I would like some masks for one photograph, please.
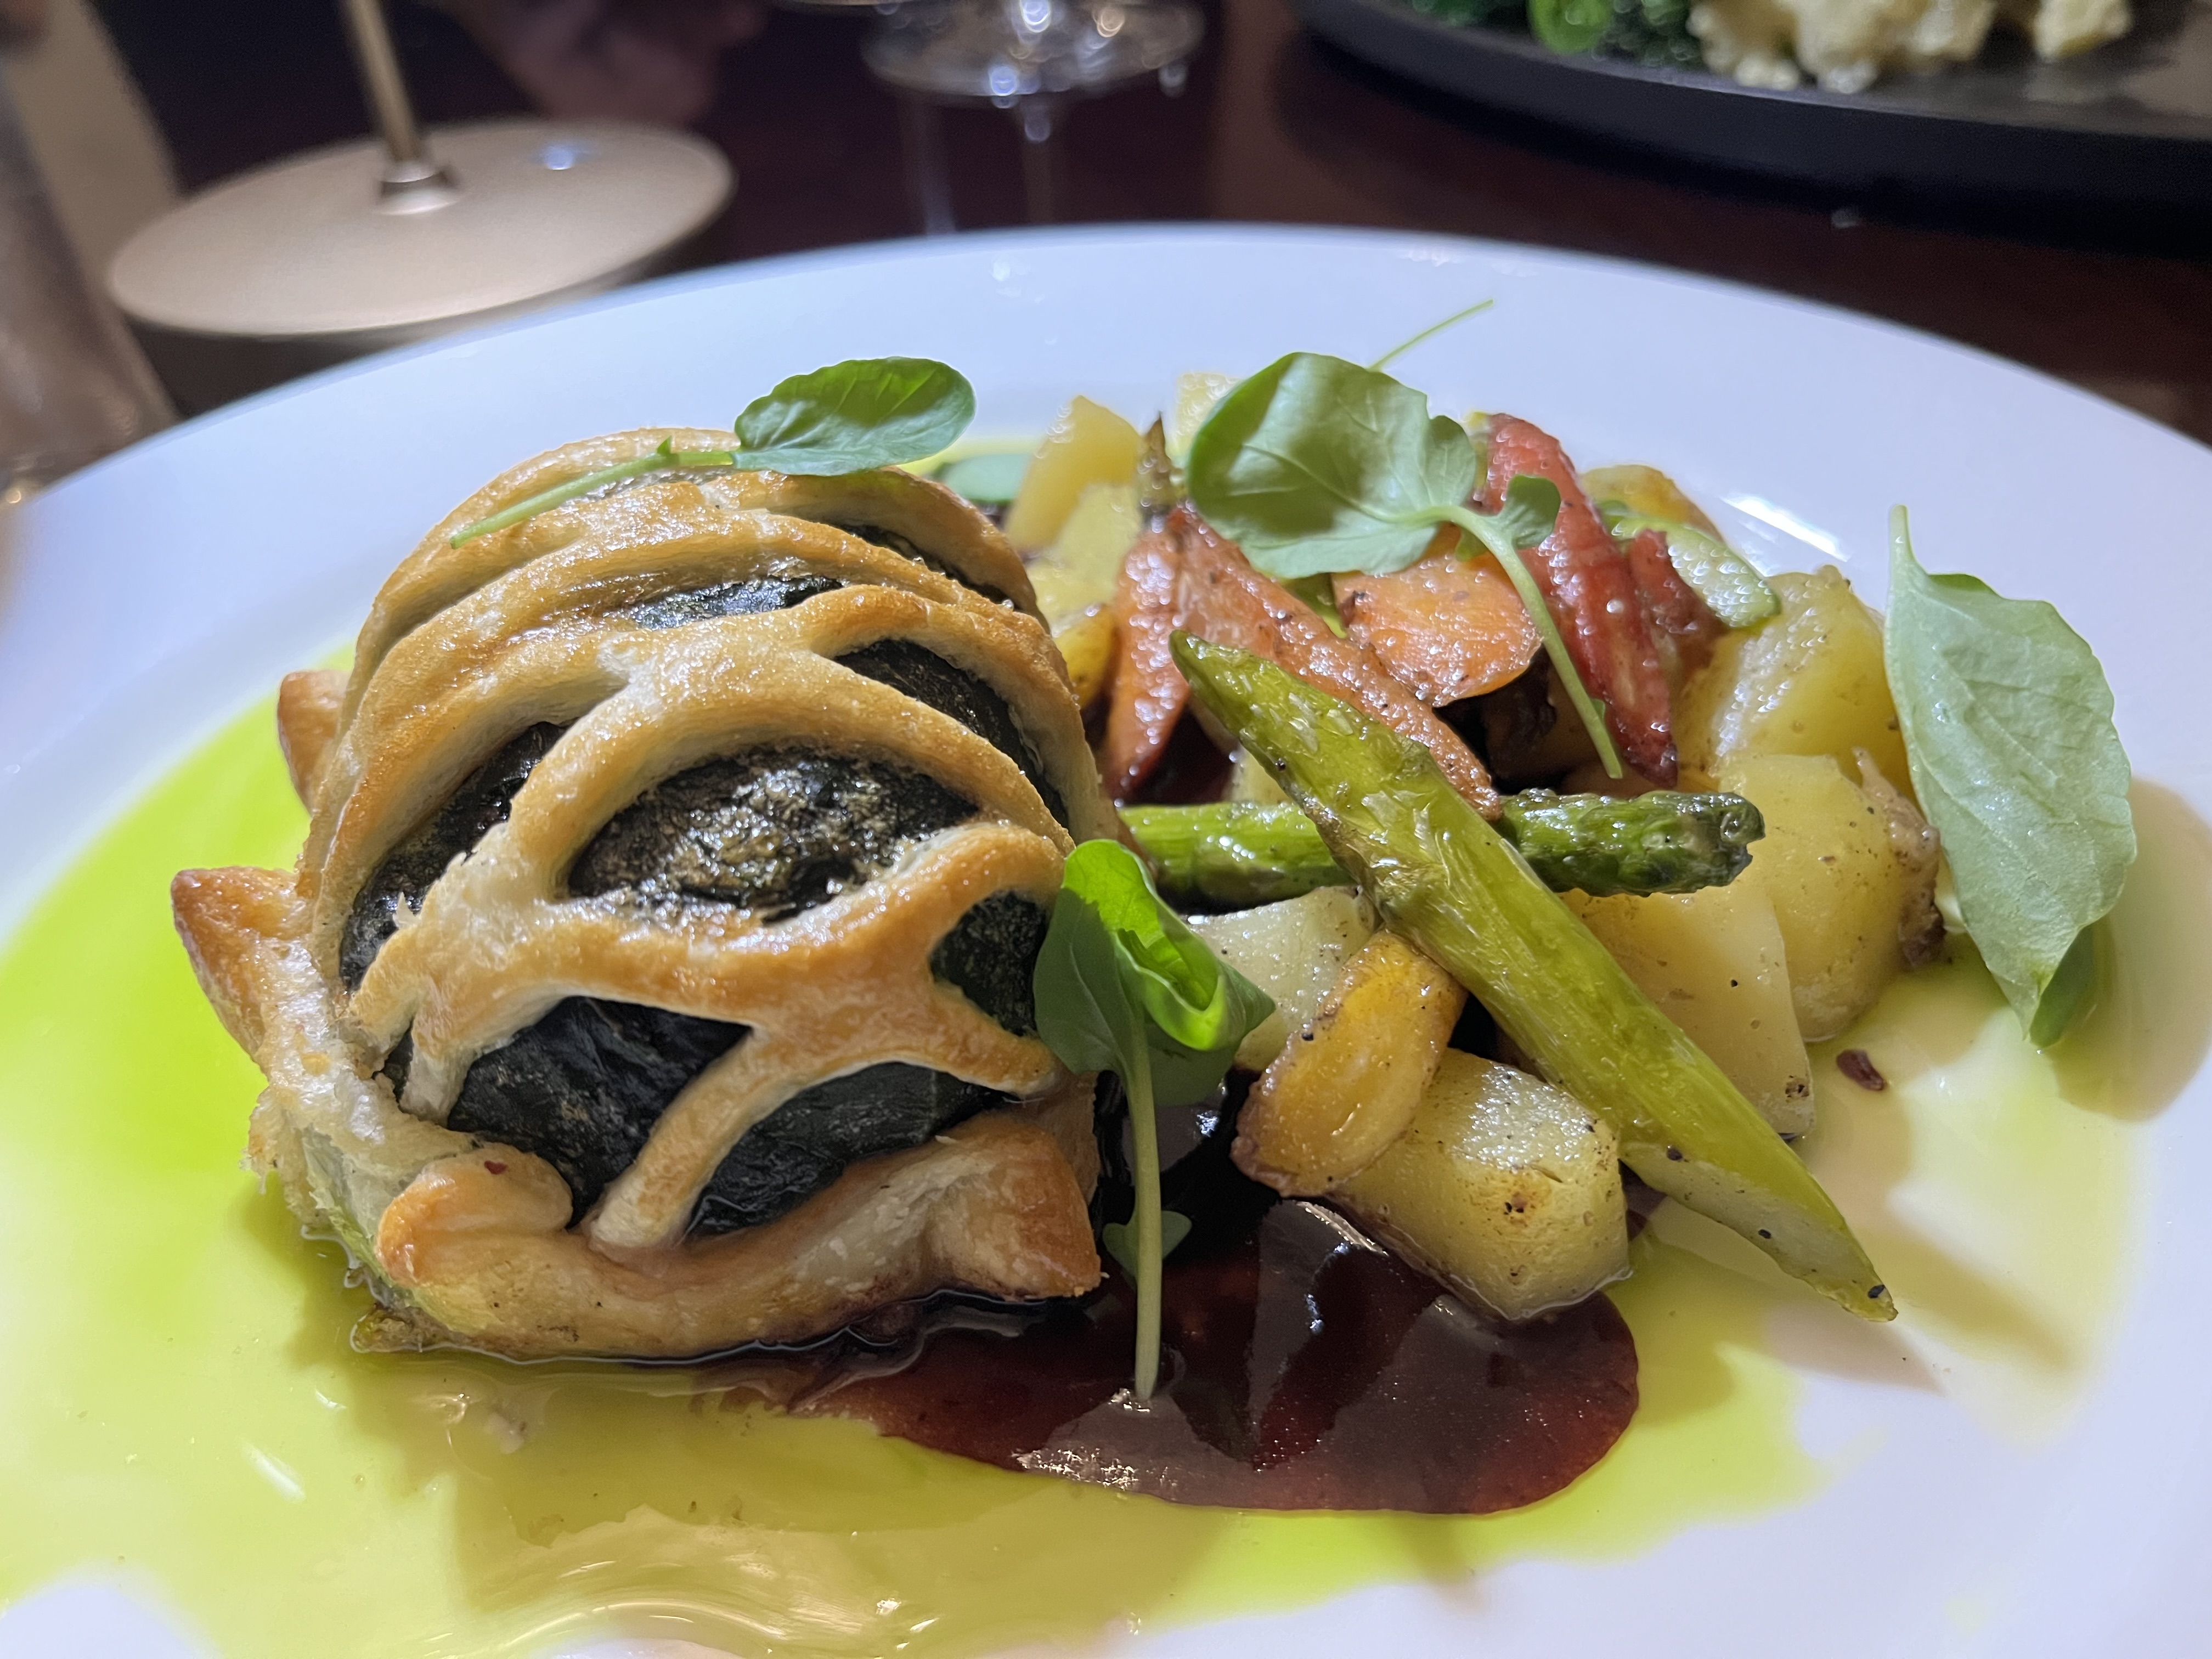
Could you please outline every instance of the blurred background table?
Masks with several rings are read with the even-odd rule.
[[[1053,201],[1061,221],[1239,220],[1418,228],[1613,254],[1757,284],[1889,318],[2027,362],[2212,441],[2212,223],[2065,204],[1836,197],[1656,161],[1479,112],[1359,65],[1303,34],[1284,0],[1205,0],[1208,34],[1177,96],[1149,84],[1073,107],[1058,124]],[[568,118],[613,117],[687,126],[724,149],[739,177],[732,204],[686,252],[685,263],[704,264],[916,234],[922,223],[903,157],[899,103],[866,73],[859,52],[872,12],[772,9],[754,0],[392,0],[392,27],[425,121],[435,124],[534,111]],[[252,165],[368,130],[336,5],[326,0],[242,0],[179,7],[171,0],[98,0],[95,10],[138,88],[177,185],[189,191]],[[1024,223],[1028,202],[1018,134],[988,107],[942,112],[941,137],[952,220],[961,229]]]

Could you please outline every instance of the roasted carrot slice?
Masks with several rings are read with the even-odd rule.
[[[1179,624],[1178,592],[1181,558],[1180,540],[1170,526],[1145,534],[1125,558],[1112,605],[1116,641],[1109,704],[1100,765],[1110,797],[1117,803],[1131,800],[1158,765],[1185,706],[1188,687],[1171,655],[1170,639]]]
[[[1389,576],[1340,575],[1334,583],[1336,599],[1351,637],[1429,705],[1437,707],[1499,690],[1525,671],[1541,644],[1536,628],[1514,589],[1492,558],[1465,559],[1448,546]]]
[[[1180,603],[1183,627],[1198,637],[1261,655],[1288,672],[1345,701],[1431,750],[1458,793],[1486,817],[1496,817],[1499,809],[1497,793],[1481,762],[1452,729],[1363,646],[1336,636],[1311,609],[1279,585],[1253,568],[1235,545],[1221,538],[1192,509],[1183,506],[1172,514],[1165,527],[1178,538],[1182,568]]]
[[[1558,441],[1531,423],[1509,416],[1492,419],[1484,507],[1497,511],[1513,477],[1524,474],[1547,478],[1559,489],[1562,504],[1553,531],[1540,547],[1524,556],[1588,690],[1606,703],[1608,726],[1630,763],[1648,780],[1667,787],[1677,781],[1668,678],[1630,566],[1595,512]]]

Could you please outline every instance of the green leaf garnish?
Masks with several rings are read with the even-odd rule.
[[[1272,1000],[1224,963],[1158,898],[1139,860],[1117,841],[1085,842],[1070,855],[1033,980],[1039,1036],[1073,1072],[1115,1071],[1127,1097],[1134,1152],[1135,1213],[1119,1235],[1109,1229],[1108,1247],[1130,1265],[1138,1295],[1134,1392],[1148,1400],[1156,1386],[1159,1365],[1160,1267],[1169,1245],[1164,1232],[1156,1107],[1196,1104],[1218,1086],[1242,1039],[1273,1012]]]
[[[533,495],[492,515],[462,528],[449,537],[449,545],[457,547],[482,536],[521,523],[552,508],[589,494],[608,483],[656,471],[732,465],[736,457],[729,452],[680,452],[673,449],[672,440],[664,439],[655,449],[645,455],[591,471]]]
[[[1559,491],[1545,480],[1516,477],[1498,514],[1482,515],[1466,506],[1480,481],[1483,462],[1467,431],[1448,417],[1430,416],[1426,397],[1378,370],[1320,354],[1292,353],[1241,383],[1218,403],[1193,441],[1187,473],[1190,498],[1207,520],[1239,544],[1255,568],[1285,584],[1332,573],[1390,574],[1417,562],[1440,522],[1458,524],[1493,555],[1517,591],[1610,776],[1622,776],[1618,751],[1519,551],[1543,541],[1559,510]]]
[[[1780,600],[1754,567],[1723,541],[1686,522],[1632,512],[1623,501],[1607,501],[1597,507],[1610,532],[1617,538],[1631,537],[1650,529],[1665,536],[1670,562],[1678,574],[1712,613],[1731,629],[1747,629],[1780,612]]]
[[[741,465],[750,469],[809,476],[837,476],[920,460],[941,452],[959,437],[975,416],[975,398],[970,384],[953,368],[932,360],[908,358],[850,360],[787,379],[747,407],[735,422]]]
[[[732,466],[806,476],[839,476],[923,459],[945,449],[963,432],[975,412],[972,387],[957,371],[928,359],[885,358],[849,361],[787,379],[746,408],[735,424],[738,444],[734,451],[678,452],[665,440],[651,453],[581,475],[536,494],[452,534],[448,545],[456,546],[528,520],[619,480],[655,471]]]
[[[2047,602],[2007,599],[1972,575],[1927,574],[1913,555],[1905,508],[1893,509],[1890,606],[1885,634],[1886,667],[1921,809],[1940,834],[1965,927],[2035,1043],[2054,1042],[2085,1000],[2094,977],[2094,946],[2087,932],[2112,908],[2137,849],[2129,799],[2130,768],[2112,721],[2113,697],[2094,653]]]

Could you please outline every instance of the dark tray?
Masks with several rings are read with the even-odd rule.
[[[1444,26],[1394,0],[1291,0],[1306,26],[1352,55],[1433,88],[1644,149],[1868,193],[1968,191],[2204,210],[2212,208],[2212,0],[2138,0],[2135,30],[2120,40],[2057,64],[2040,64],[2017,34],[1996,27],[1980,60],[1940,75],[1892,75],[1860,94],[1747,88],[1720,75],[1553,53],[1516,28]]]

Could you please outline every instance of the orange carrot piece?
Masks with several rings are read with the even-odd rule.
[[[1117,643],[1100,766],[1109,796],[1118,804],[1132,799],[1158,764],[1187,702],[1189,688],[1172,657],[1170,638],[1181,623],[1178,599],[1181,553],[1178,538],[1168,528],[1146,533],[1126,556],[1113,602]]]
[[[1437,707],[1498,690],[1524,672],[1541,645],[1537,629],[1507,578],[1490,558],[1464,559],[1447,545],[1446,550],[1430,553],[1411,567],[1392,574],[1340,576],[1334,583],[1336,599],[1351,637],[1430,706]]]
[[[1221,538],[1186,506],[1171,515],[1167,528],[1180,539],[1182,574],[1180,592],[1184,628],[1202,638],[1261,654],[1292,674],[1362,708],[1368,714],[1431,750],[1457,792],[1486,817],[1495,817],[1500,811],[1497,793],[1482,763],[1460,737],[1362,646],[1335,635],[1311,609],[1279,585],[1253,568],[1234,544]]]
[[[1497,511],[1514,476],[1527,474],[1547,479],[1560,489],[1561,507],[1553,532],[1540,547],[1524,555],[1588,690],[1606,703],[1607,725],[1630,764],[1652,782],[1671,787],[1677,780],[1677,756],[1671,732],[1671,699],[1663,660],[1648,622],[1632,570],[1586,495],[1559,441],[1531,423],[1509,416],[1495,417],[1491,424],[1489,468],[1483,502],[1486,510]]]

